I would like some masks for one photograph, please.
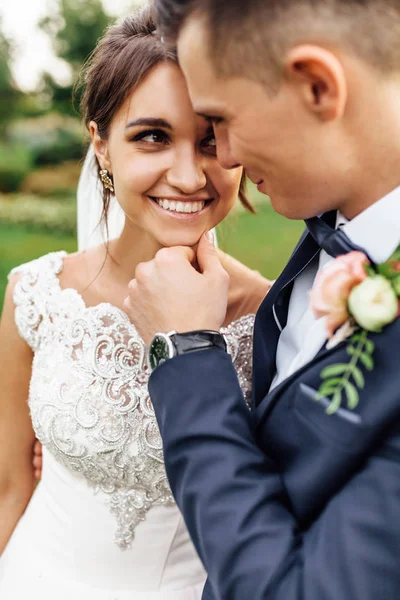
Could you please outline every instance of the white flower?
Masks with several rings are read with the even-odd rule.
[[[364,329],[368,331],[380,331],[382,327],[392,322],[396,317],[398,313],[398,299],[394,290],[389,281],[379,274],[372,277],[368,277],[351,291],[348,303],[349,310],[358,324]]]

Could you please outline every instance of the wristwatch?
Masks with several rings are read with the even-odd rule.
[[[148,363],[152,372],[161,364],[167,360],[175,356],[188,353],[211,349],[219,349],[227,352],[227,345],[224,336],[217,331],[207,330],[198,330],[184,333],[177,333],[175,330],[168,333],[157,333],[154,337],[150,344],[148,352]]]

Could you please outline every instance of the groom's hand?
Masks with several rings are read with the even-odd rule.
[[[212,239],[213,233],[202,235],[197,250],[197,256],[191,247],[174,247],[161,249],[152,261],[139,264],[135,273],[135,279],[129,283],[129,295],[124,302],[124,308],[147,345],[156,333],[173,331],[182,332],[202,329],[219,330],[225,320],[229,283],[229,277],[220,262]]]

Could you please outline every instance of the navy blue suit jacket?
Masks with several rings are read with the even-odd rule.
[[[160,366],[150,378],[150,392],[163,439],[166,468],[172,490],[209,577],[202,600],[398,600],[400,596],[400,361],[399,355],[400,319],[371,337],[375,344],[375,370],[365,372],[365,384],[356,410],[348,410],[345,403],[335,415],[327,416],[325,400],[315,401],[322,368],[333,363],[348,362],[347,341],[330,350],[322,349],[314,359],[268,394],[275,369],[275,357],[280,328],[284,326],[293,279],[317,256],[318,249],[310,236],[305,236],[258,312],[255,325],[253,411],[247,409],[230,356],[220,350],[210,350],[177,357]]]

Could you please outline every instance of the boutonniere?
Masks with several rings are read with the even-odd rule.
[[[369,332],[379,332],[399,316],[400,276],[400,245],[389,260],[382,264],[373,267],[364,253],[356,251],[338,257],[329,265],[320,271],[310,295],[311,308],[318,319],[325,316],[328,339],[327,347],[331,348],[345,339],[349,339],[347,350],[349,361],[330,365],[322,370],[321,375],[322,380],[316,399],[330,398],[330,404],[326,410],[327,414],[333,414],[340,408],[343,396],[347,399],[347,407],[351,410],[355,409],[359,401],[359,390],[364,387],[364,369],[371,371],[374,367],[374,343],[368,338]]]

